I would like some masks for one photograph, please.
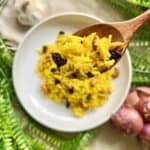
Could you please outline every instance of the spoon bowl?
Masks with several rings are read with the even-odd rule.
[[[87,27],[79,30],[80,31],[75,32],[74,35],[83,36],[87,36],[91,33],[96,32],[97,34],[100,38],[105,37],[109,37],[107,36],[112,35],[112,42],[118,41],[120,42],[124,42],[124,39],[120,31],[111,25],[109,24],[100,23],[102,24],[97,24],[90,26]]]
[[[105,71],[106,71],[112,68],[122,57],[125,52],[127,47],[135,32],[143,25],[147,22],[150,21],[150,10],[147,10],[142,14],[134,18],[127,21],[118,22],[114,23],[105,23],[96,24],[89,26],[86,27],[79,30],[74,33],[74,35],[81,36],[86,36],[94,32],[100,37],[98,38],[107,37],[110,35],[112,35],[112,42],[120,42],[124,43],[123,48],[119,52],[120,58],[119,56],[116,60],[115,58],[115,62],[110,68],[106,68]]]
[[[125,43],[124,38],[120,31],[116,28],[109,24],[105,24],[101,23],[102,24],[97,24],[90,26],[89,26],[78,31],[73,34],[75,35],[83,37],[81,36],[87,36],[91,33],[95,33],[93,32],[98,33],[96,34],[100,37],[99,38],[105,37],[109,37],[107,36],[112,35],[112,37],[111,41],[114,42],[115,42],[115,41],[124,43],[124,41]],[[119,57],[115,59],[115,63],[111,66],[110,67],[105,69],[103,72],[104,72],[110,69],[119,61],[121,57]],[[126,47],[125,46],[122,50],[122,51],[119,52],[119,55],[122,56],[125,51]]]

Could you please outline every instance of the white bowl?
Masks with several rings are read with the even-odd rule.
[[[131,61],[128,52],[126,52],[121,61],[117,65],[120,71],[120,75],[117,79],[113,81],[113,88],[114,90],[110,96],[108,101],[102,106],[93,111],[87,112],[83,118],[77,118],[72,114],[70,110],[63,105],[59,105],[50,100],[45,100],[41,93],[39,89],[40,85],[40,80],[36,72],[36,66],[38,57],[39,57],[36,50],[41,47],[47,42],[54,42],[59,31],[64,31],[68,33],[72,33],[80,28],[88,25],[97,23],[102,22],[99,18],[81,13],[75,13],[63,13],[53,16],[52,16],[33,27],[25,36],[16,53],[13,66],[13,81],[16,92],[20,102],[29,115],[42,124],[48,127],[56,130],[70,132],[74,132],[86,130],[91,129],[100,125],[110,119],[111,115],[116,112],[124,101],[126,97],[130,87],[131,79]]]

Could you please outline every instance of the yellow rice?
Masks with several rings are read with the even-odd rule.
[[[103,72],[106,68],[114,64],[114,59],[110,59],[110,52],[111,36],[105,37],[99,39],[95,32],[86,37],[82,37],[66,34],[62,34],[58,35],[55,43],[51,43],[45,44],[43,48],[39,49],[40,56],[37,65],[37,70],[38,74],[42,79],[41,90],[44,96],[51,100],[55,101],[57,103],[62,103],[68,107],[74,114],[74,115],[79,117],[83,116],[86,111],[94,109],[100,106],[106,102],[112,90],[111,82],[112,80],[112,71]],[[59,66],[57,64],[54,60],[53,56],[58,58],[58,53],[63,59],[63,65]]]

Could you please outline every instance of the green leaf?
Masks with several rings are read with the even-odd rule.
[[[8,1],[9,0],[0,0],[0,13],[1,13],[3,9],[6,5]]]
[[[10,49],[12,49],[12,45],[9,44],[11,43],[7,40],[2,38],[0,34],[0,58],[3,63],[9,68],[7,69],[11,69],[12,67],[13,58],[14,54],[12,50]]]
[[[129,2],[135,5],[138,5],[143,7],[150,8],[150,1],[148,0],[126,0]]]
[[[145,50],[135,50],[132,48],[128,48],[130,49],[130,53],[132,60],[132,67],[133,71],[132,82],[133,85],[146,85],[150,86],[150,48],[148,48]]]
[[[111,5],[114,9],[118,11],[118,13],[121,13],[126,19],[130,19],[133,18],[142,13],[145,11],[145,8],[132,4],[125,0],[105,0],[107,3]],[[149,41],[150,37],[150,25],[148,24],[145,25],[139,29],[137,33],[135,34],[134,39],[138,40],[139,41],[145,41],[145,40]]]
[[[137,6],[131,4],[125,0],[105,0],[110,6],[111,4],[111,6],[125,17],[128,19],[132,18],[138,15],[143,12],[143,9],[141,7],[137,7]]]
[[[1,110],[0,113],[3,114],[3,121],[6,125],[4,129],[10,133],[11,137],[15,142],[14,142],[19,148],[20,149],[26,150],[30,149],[37,150],[35,149],[42,150],[48,150],[52,149],[57,150],[67,147],[68,150],[74,149],[75,150],[81,150],[85,148],[83,147],[87,147],[88,142],[93,135],[90,131],[88,132],[76,134],[76,135],[70,138],[70,136],[65,137],[59,133],[46,128],[40,125],[27,115],[24,111],[20,105],[16,100],[17,98],[12,95],[11,82],[11,80],[9,80],[9,75],[5,69],[3,68],[8,68],[8,72],[11,71],[11,66],[13,58],[13,56],[6,45],[6,40],[2,39],[1,38],[1,43],[2,47],[1,52],[1,60],[4,62],[0,64],[0,86],[2,87],[0,91],[1,91],[0,96],[1,94],[2,98],[0,105]],[[22,126],[22,131],[20,127],[21,127],[22,119],[21,120],[20,125],[19,125],[12,107],[10,102],[16,103],[17,104],[21,114],[25,117],[23,117],[26,121],[26,125]],[[12,99],[10,101],[10,95]],[[4,59],[7,57],[9,59]],[[10,60],[12,61],[7,61]],[[8,95],[5,94],[7,93]],[[33,148],[28,148],[31,147]]]

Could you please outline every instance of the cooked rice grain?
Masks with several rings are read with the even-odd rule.
[[[41,90],[45,97],[59,103],[69,104],[66,106],[69,107],[76,116],[80,117],[84,115],[85,111],[94,109],[100,106],[106,102],[112,90],[111,81],[112,83],[112,71],[102,72],[106,69],[113,65],[115,61],[114,59],[110,59],[111,57],[110,48],[111,40],[111,36],[99,39],[95,32],[85,37],[80,37],[72,35],[63,34],[59,34],[57,38],[56,43],[52,44],[48,44],[44,45],[44,53],[42,47],[39,51],[40,56],[37,65],[37,71],[42,80]]]

